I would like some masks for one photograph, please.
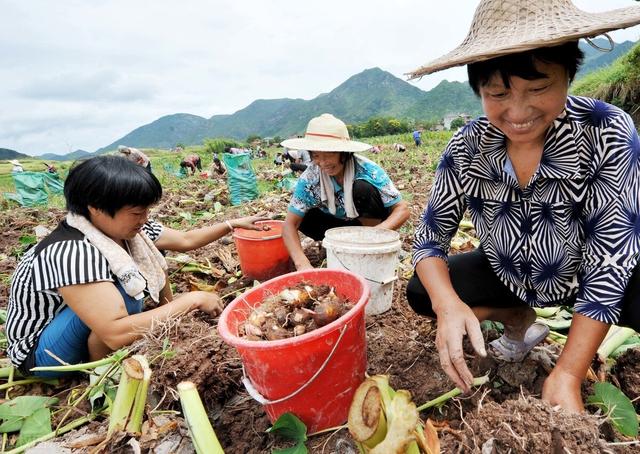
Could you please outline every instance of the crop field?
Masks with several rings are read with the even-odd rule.
[[[448,132],[424,132],[422,147],[414,147],[410,134],[362,139],[383,148],[381,153],[366,155],[384,168],[410,205],[411,218],[400,230],[402,249],[391,309],[383,314],[366,317],[367,375],[387,375],[394,390],[408,390],[415,405],[423,407],[419,417],[437,436],[440,453],[623,453],[640,452],[637,429],[640,406],[640,338],[634,333],[606,355],[595,359],[582,387],[584,401],[592,400],[585,415],[562,414],[539,399],[543,383],[561,352],[571,316],[571,308],[538,314],[550,324],[553,333],[520,364],[475,357],[468,345],[466,358],[479,382],[471,394],[449,393],[455,386],[441,369],[435,345],[435,322],[415,314],[406,303],[405,288],[412,274],[411,249],[414,228],[419,221],[441,153],[452,133]],[[37,452],[121,452],[184,453],[195,452],[182,412],[177,389],[180,382],[189,381],[195,384],[224,452],[233,454],[282,452],[358,454],[358,448],[345,425],[317,434],[302,433],[297,439],[267,431],[272,425],[262,405],[249,396],[242,383],[243,369],[238,352],[219,338],[216,328],[218,321],[200,313],[191,313],[155,327],[129,349],[127,354],[145,355],[151,369],[144,423],[139,433],[110,432],[106,406],[90,401],[107,402],[115,393],[116,378],[105,378],[104,371],[92,369],[71,378],[45,382],[17,376],[13,370],[1,375],[0,386],[5,403],[21,396],[43,396],[50,413],[40,423],[53,432]],[[176,176],[181,156],[194,152],[201,155],[205,172],[213,160],[201,147],[190,147],[180,154],[159,150],[144,150],[151,158],[152,169],[163,185],[163,198],[152,210],[152,218],[169,227],[185,230],[238,217],[266,212],[275,219],[284,218],[291,193],[279,187],[285,170],[272,164],[277,148],[269,147],[267,158],[253,160],[260,196],[256,200],[232,207],[225,178],[212,179],[198,174],[183,179]],[[219,292],[226,305],[257,283],[243,276],[231,236],[187,254],[167,253],[170,280],[175,294],[196,289]],[[54,228],[64,215],[64,198],[52,194],[46,207],[24,208],[0,196],[0,308],[6,308],[11,276],[22,254],[37,241],[35,227]],[[0,403],[2,446],[7,452],[31,440],[20,425],[7,426],[6,411]],[[465,222],[452,243],[452,254],[470,250],[478,246],[473,226]],[[314,267],[326,266],[325,252],[317,245],[308,241],[305,251]],[[9,164],[0,164],[0,193],[14,192]],[[498,337],[502,326],[488,323],[482,325],[487,342]],[[25,170],[43,171],[42,160],[24,161]],[[407,145],[407,151],[399,154],[391,148],[396,141]],[[72,162],[55,163],[64,178]],[[24,413],[21,422],[33,417]],[[117,353],[112,365],[121,360]],[[619,390],[628,398],[620,399]]]

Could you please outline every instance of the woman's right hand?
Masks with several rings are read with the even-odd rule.
[[[437,315],[437,326],[436,343],[442,368],[457,386],[466,393],[470,392],[473,380],[473,376],[468,367],[464,358],[463,339],[465,334],[469,336],[472,345],[476,352],[482,356],[486,356],[484,340],[478,319],[469,306],[460,300],[447,302],[446,306],[436,311]]]
[[[202,291],[198,291],[190,293],[198,293],[199,300],[198,309],[208,314],[213,317],[217,316],[221,313],[224,308],[223,302],[219,295],[215,293]]]

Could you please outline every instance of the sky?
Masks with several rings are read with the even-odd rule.
[[[79,149],[91,152],[109,144],[138,127],[172,113],[190,113],[207,118],[217,114],[231,114],[258,99],[293,98],[311,99],[336,87],[351,76],[371,67],[379,67],[399,77],[456,47],[466,36],[477,0],[327,0],[302,2],[298,0],[56,0],[0,0],[0,146],[35,156],[48,152],[63,154]],[[465,81],[465,67],[440,72],[410,83],[427,91],[444,79]],[[638,4],[632,0],[574,0],[574,4],[585,11],[596,12]],[[640,39],[640,26],[610,34],[616,42]]]

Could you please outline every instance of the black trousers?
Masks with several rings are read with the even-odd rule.
[[[486,256],[480,248],[471,252],[449,256],[449,273],[453,287],[463,302],[472,307],[480,306],[501,308],[514,307],[519,305],[526,306],[526,302],[522,301],[501,282],[493,271]],[[623,307],[620,320],[617,324],[630,327],[640,332],[640,266],[637,266],[631,276],[623,300]],[[419,314],[435,318],[435,314],[432,308],[430,297],[415,273],[407,284],[407,299],[413,310]],[[567,300],[557,302],[560,304],[572,306],[575,302],[576,296]]]
[[[355,180],[353,186],[353,198],[355,207],[360,217],[384,220],[389,216],[391,209],[384,206],[381,196],[378,190],[368,182],[363,180]],[[331,228],[349,226],[358,226],[362,225],[358,219],[346,220],[340,219],[317,208],[313,208],[306,213],[299,228],[301,232],[317,241],[321,240],[325,237],[325,232]]]

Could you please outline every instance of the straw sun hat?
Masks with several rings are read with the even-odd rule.
[[[13,165],[19,166],[22,164],[17,160],[8,160],[9,163]]]
[[[610,31],[629,27],[640,23],[640,6],[634,6],[598,13],[588,13],[576,8],[570,0],[481,0],[476,10],[467,36],[463,42],[451,52],[416,69],[408,74],[411,79],[452,67],[481,61],[509,54],[521,52],[541,47],[555,46],[570,41],[597,36]]]
[[[308,124],[304,138],[298,138],[285,140],[280,144],[284,147],[296,150],[320,151],[331,152],[361,152],[371,149],[371,145],[361,142],[350,140],[349,134],[345,123],[330,114],[326,113],[311,119]]]

